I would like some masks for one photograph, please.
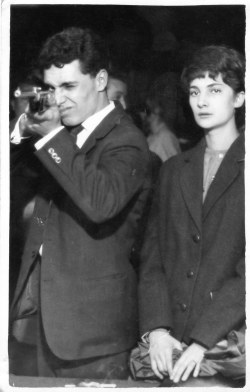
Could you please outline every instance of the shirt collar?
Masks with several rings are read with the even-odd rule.
[[[106,107],[89,117],[89,118],[82,123],[83,128],[89,132],[92,132],[99,124],[115,107],[115,105],[113,101],[111,101]]]

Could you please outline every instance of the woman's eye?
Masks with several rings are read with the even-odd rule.
[[[221,93],[221,89],[216,88],[212,88],[214,89],[211,89],[211,91],[213,94],[217,94]]]
[[[194,90],[193,90],[189,92],[189,95],[194,97],[195,96],[199,95],[198,94],[198,91]]]

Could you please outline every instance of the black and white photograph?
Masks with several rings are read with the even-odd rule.
[[[0,176],[0,293],[1,299],[0,392],[42,388],[73,389],[78,388],[216,388],[248,390],[250,369],[246,347],[249,342],[247,325],[248,315],[247,220],[248,136],[245,130],[247,111],[248,12],[247,1],[161,1],[155,2],[27,1],[1,1],[0,123],[1,169]]]

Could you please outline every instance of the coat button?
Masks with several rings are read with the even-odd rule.
[[[35,222],[36,220],[37,225],[41,227],[42,226],[44,226],[45,222],[46,221],[41,218],[36,216],[35,218],[34,216]]]
[[[134,245],[131,250],[131,254],[134,254],[136,251],[136,247]]]
[[[194,276],[194,272],[190,270],[190,271],[187,272],[187,276],[188,278],[192,278]]]
[[[193,241],[196,243],[198,243],[199,242],[201,238],[199,234],[194,234],[192,237]]]
[[[183,304],[180,304],[180,307],[183,312],[185,312],[187,309],[187,305],[185,303],[181,303]]]
[[[234,340],[237,341],[237,336],[235,332],[233,331],[232,331],[228,334],[228,338],[229,337]]]

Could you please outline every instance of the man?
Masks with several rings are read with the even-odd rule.
[[[27,333],[29,325],[37,325],[37,335],[35,341],[37,348],[37,375],[42,376],[109,378],[128,378],[128,353],[135,343],[137,336],[137,316],[136,275],[129,261],[131,250],[150,185],[149,174],[149,156],[146,142],[141,133],[133,124],[121,107],[108,100],[106,90],[108,81],[106,47],[100,38],[88,29],[70,28],[49,38],[40,53],[38,60],[38,67],[42,73],[44,82],[51,92],[45,112],[25,115],[19,122],[21,137],[14,135],[13,143],[27,136],[27,132],[36,136],[35,155],[42,164],[43,169],[30,230],[23,255],[21,268],[12,308],[13,332],[15,338],[27,343],[32,336]],[[74,135],[81,125],[79,135]]]
[[[245,66],[243,57],[233,49],[221,46],[207,46],[196,52],[183,72],[182,79],[189,96],[189,101],[195,120],[204,132],[204,137],[198,145],[191,150],[172,158],[163,165],[149,223],[143,251],[139,291],[141,334],[150,344],[149,354],[152,369],[157,377],[161,379],[167,376],[175,383],[186,380],[191,376],[198,377],[204,356],[210,350],[217,348],[217,355],[227,367],[226,362],[236,355],[228,365],[227,377],[236,375],[244,377],[244,349],[235,348],[235,353],[229,348],[224,354],[222,348],[228,338],[237,342],[237,332],[244,336],[245,306],[245,287],[244,174],[244,135],[238,123],[238,114],[244,107],[244,82]],[[174,364],[175,352],[179,352],[179,358]]]

